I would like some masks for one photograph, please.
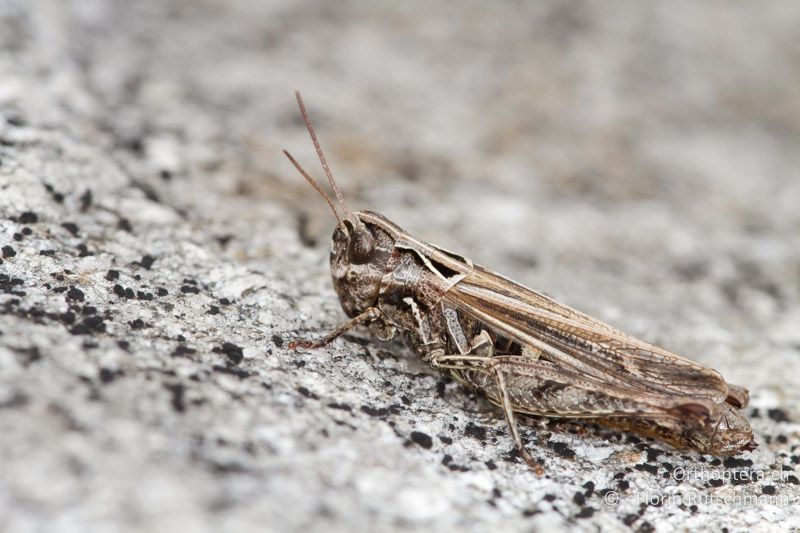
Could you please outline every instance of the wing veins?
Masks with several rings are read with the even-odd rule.
[[[696,396],[721,401],[727,393],[727,384],[716,371],[652,345],[631,337],[608,325],[494,274],[476,267],[475,276],[470,275],[445,293],[445,298],[462,311],[518,340],[542,350],[552,362],[572,371],[584,372],[597,379],[610,381],[615,385],[633,391],[674,396]]]

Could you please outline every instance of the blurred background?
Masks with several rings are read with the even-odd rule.
[[[292,94],[300,89],[336,177],[351,207],[378,210],[417,236],[446,247],[636,334],[719,369],[730,381],[749,386],[756,405],[796,410],[800,396],[788,376],[800,372],[800,10],[798,2],[588,1],[421,2],[199,0],[123,1],[0,0],[0,109],[6,119],[5,138],[35,146],[25,127],[57,134],[86,148],[67,162],[76,165],[101,153],[112,169],[60,174],[76,191],[86,183],[110,197],[126,187],[175,210],[192,229],[194,246],[267,277],[267,287],[288,294],[291,306],[270,308],[264,338],[291,327],[321,332],[342,318],[327,276],[327,248],[334,221],[323,202],[286,161],[280,150],[287,147],[315,176],[323,176]],[[35,181],[38,170],[59,174],[63,152],[39,152],[26,175]],[[380,496],[371,504],[345,491],[341,509],[381,516]],[[433,513],[404,523],[399,509],[383,525],[453,524]],[[348,524],[346,516],[321,504],[300,507],[325,516],[331,528]],[[318,504],[338,481],[298,485]],[[270,517],[287,508],[279,496],[290,482],[273,486]],[[315,476],[297,460],[285,473],[288,477]],[[306,453],[297,434],[286,434],[297,458]],[[282,515],[276,523],[291,528],[307,522]],[[342,478],[358,485],[358,460]],[[242,521],[264,519],[253,506]],[[503,514],[474,524],[505,523]],[[142,523],[155,527],[170,523],[149,517]],[[184,237],[162,236],[159,243],[177,242]],[[474,509],[462,501],[462,519]]]

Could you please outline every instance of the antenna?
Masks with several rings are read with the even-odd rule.
[[[344,201],[343,196],[336,183],[333,177],[318,141],[310,119],[307,113],[301,96],[299,91],[295,91],[295,96],[301,112],[303,119],[308,130],[320,161],[330,185],[334,191],[339,203],[348,216],[351,212],[348,210]],[[297,170],[300,170],[299,165]]]
[[[332,200],[318,184],[300,165],[288,151],[284,149],[283,152],[290,161],[312,187],[323,197],[330,207],[340,226],[346,228],[335,207]]]

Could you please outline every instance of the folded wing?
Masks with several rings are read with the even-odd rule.
[[[522,344],[531,346],[541,351],[541,358],[565,369],[578,372],[631,391],[650,394],[704,398],[718,402],[724,401],[728,394],[728,386],[719,373],[707,367],[630,336],[602,322],[476,265],[470,274],[448,290],[444,296],[445,302]]]

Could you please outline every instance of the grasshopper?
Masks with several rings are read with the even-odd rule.
[[[539,474],[543,471],[524,446],[515,421],[515,413],[552,417],[589,420],[665,441],[678,448],[690,448],[709,454],[728,457],[757,447],[748,420],[737,411],[748,404],[748,390],[726,382],[717,371],[638,339],[481,266],[467,258],[419,240],[375,211],[350,212],[325,158],[299,92],[295,93],[298,105],[341,214],[332,200],[286,149],[284,153],[297,170],[325,200],[338,221],[332,237],[330,264],[333,284],[341,304],[349,319],[319,341],[297,340],[290,343],[290,349],[323,347],[356,326],[365,325],[376,338],[387,341],[400,334],[408,346],[429,366],[449,373],[455,380],[483,392],[488,400],[502,409],[512,437],[522,459]]]

